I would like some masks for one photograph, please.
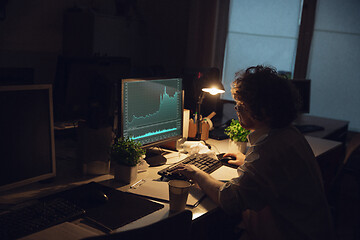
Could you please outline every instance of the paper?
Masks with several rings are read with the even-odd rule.
[[[220,168],[216,170],[212,173],[210,175],[216,179],[222,181],[228,181],[239,176],[237,171],[238,170],[233,168],[225,166],[221,166]]]
[[[59,224],[54,226],[38,232],[24,237],[19,239],[20,240],[50,240],[48,239],[55,240],[76,240],[99,235],[99,234],[91,231],[75,224],[69,222],[65,222],[61,224]]]
[[[150,179],[143,179],[137,184],[132,188],[129,189],[128,192],[148,197],[156,199],[161,200],[169,201],[169,193],[168,182],[158,181]],[[199,189],[193,186],[190,188],[189,195],[187,201],[187,205],[193,207],[197,205],[202,199],[204,197],[204,193]]]

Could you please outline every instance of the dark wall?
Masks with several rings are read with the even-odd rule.
[[[9,0],[5,6],[4,19],[0,21],[0,68],[34,68],[34,81],[38,83],[53,82],[56,68],[57,57],[63,54],[64,47],[63,42],[63,32],[64,11],[70,8],[75,8],[93,15],[95,20],[87,27],[91,29],[92,38],[89,53],[93,55],[101,55],[127,57],[131,58],[133,65],[137,70],[146,72],[149,68],[154,69],[163,68],[164,72],[171,75],[179,73],[185,65],[188,34],[190,0],[110,0],[86,1],[64,0],[60,1],[38,0]],[[90,42],[89,36],[85,36]]]

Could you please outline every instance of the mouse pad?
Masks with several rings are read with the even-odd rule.
[[[86,210],[86,216],[87,216],[113,230],[118,228],[138,219],[158,210],[162,209],[164,205],[152,201],[132,194],[120,191],[110,187],[105,186],[94,182],[77,187],[76,187],[61,194],[61,196],[77,204]],[[108,196],[108,201],[100,201],[94,197],[94,191],[101,191]]]

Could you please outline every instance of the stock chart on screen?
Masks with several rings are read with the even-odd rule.
[[[165,141],[182,135],[182,114],[183,110],[182,83],[182,78],[172,78],[170,79],[127,79],[123,80],[122,87],[122,135],[136,140],[140,142],[144,145],[152,144],[158,142]]]

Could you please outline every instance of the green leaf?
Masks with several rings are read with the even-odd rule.
[[[135,166],[140,162],[140,158],[145,154],[145,151],[140,143],[130,138],[123,138],[119,137],[121,138],[115,138],[113,144],[110,149],[111,155],[111,159],[119,164],[130,166]]]
[[[232,119],[230,126],[227,127],[224,132],[231,140],[239,142],[247,142],[247,137],[250,132],[250,131],[243,128],[240,123],[239,120]]]

